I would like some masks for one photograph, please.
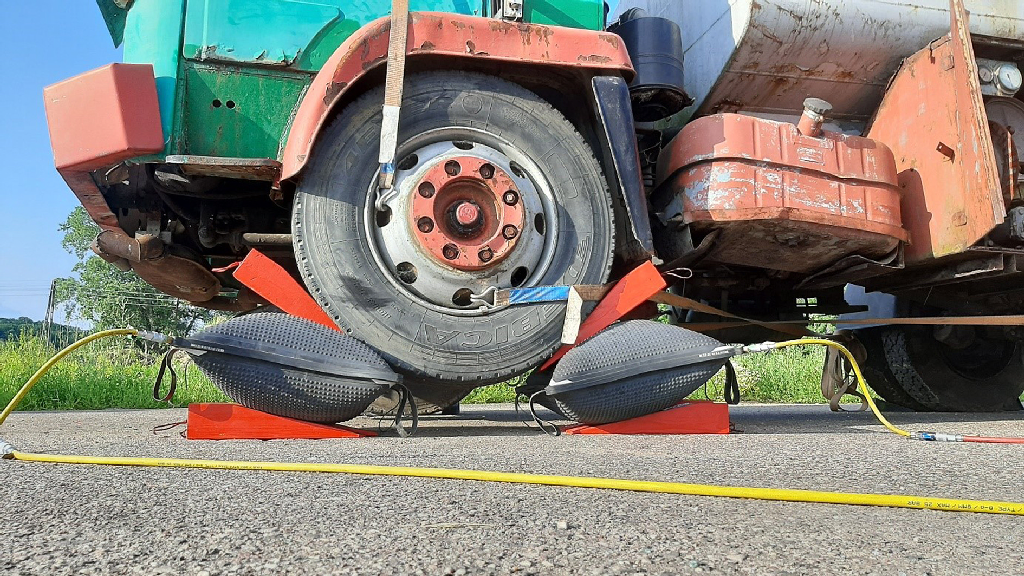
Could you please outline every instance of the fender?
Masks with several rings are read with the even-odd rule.
[[[412,69],[418,59],[430,56],[480,60],[506,64],[539,65],[577,69],[595,75],[621,76],[628,82],[635,75],[629,56],[621,39],[613,33],[531,24],[509,23],[487,18],[435,12],[415,12],[410,15],[406,52]],[[281,181],[291,180],[302,171],[321,129],[331,116],[336,105],[359,80],[374,69],[386,67],[391,17],[382,17],[366,25],[346,40],[335,52],[314,79],[298,106],[281,155],[282,166]]]
[[[648,201],[644,184],[629,91],[626,81],[619,77],[609,76],[595,76],[592,80],[593,92],[602,136],[601,140],[610,191],[619,191],[625,204],[625,211],[617,210],[616,215],[621,231],[630,236],[632,241],[627,245],[621,241],[617,249],[627,263],[638,263],[647,260],[655,254],[648,208]]]

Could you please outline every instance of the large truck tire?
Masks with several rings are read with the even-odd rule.
[[[410,75],[406,80],[396,159],[395,198],[384,207],[377,205],[378,147],[382,117],[383,87],[372,90],[348,106],[323,132],[296,192],[292,224],[298,267],[310,292],[333,319],[350,334],[380,351],[394,368],[417,384],[434,382],[468,390],[519,375],[548,358],[559,345],[565,305],[522,306],[486,311],[472,297],[491,287],[542,285],[600,284],[608,280],[614,248],[612,204],[606,181],[591,148],[563,115],[531,91],[502,79],[474,73],[436,72]],[[500,229],[494,243],[474,244]],[[446,392],[438,406],[462,396]]]
[[[1014,340],[987,338],[978,333],[968,346],[957,349],[942,343],[934,337],[932,327],[884,327],[858,330],[856,336],[864,345],[868,354],[863,371],[870,387],[888,402],[919,411],[951,411],[987,412],[1021,409],[1020,396],[1024,390],[1024,347]]]

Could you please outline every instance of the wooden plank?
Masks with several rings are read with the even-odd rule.
[[[594,310],[581,325],[576,343],[583,342],[622,318],[627,314],[658,292],[666,288],[666,282],[653,264],[648,261],[630,272],[617,283],[600,302]],[[575,345],[564,345],[538,370],[545,371],[551,367]]]
[[[340,329],[309,294],[285,269],[268,257],[257,250],[252,249],[233,273],[236,279],[275,306],[285,312],[320,324],[335,330]]]

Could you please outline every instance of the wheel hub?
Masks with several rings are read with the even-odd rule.
[[[466,155],[446,158],[436,163],[425,172],[417,185],[410,214],[410,224],[414,238],[421,249],[436,261],[459,270],[477,271],[496,266],[514,250],[525,222],[525,211],[519,188],[506,171],[483,158]]]
[[[377,180],[368,183],[365,221],[374,259],[395,287],[440,313],[467,316],[489,314],[473,297],[493,287],[502,288],[534,285],[544,275],[553,258],[558,238],[558,210],[550,184],[534,162],[503,139],[473,129],[461,128],[426,132],[402,144],[397,155],[394,191],[382,207],[378,206]]]

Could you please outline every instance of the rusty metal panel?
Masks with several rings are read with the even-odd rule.
[[[846,256],[858,255],[876,258],[890,254],[907,235],[901,227],[900,202],[895,164],[891,151],[884,145],[864,138],[823,131],[818,137],[801,134],[795,125],[733,114],[721,114],[702,118],[689,124],[668,147],[659,161],[659,181],[671,181],[669,202],[654,198],[662,219],[690,224],[699,232],[721,231],[709,258],[728,263],[807,273],[820,269]]]
[[[544,65],[584,71],[592,75],[601,74],[616,75],[631,80],[634,74],[628,52],[618,35],[605,32],[529,24],[503,22],[486,18],[430,12],[417,12],[410,15],[407,45],[410,70],[421,56],[452,58],[452,68],[458,68],[458,58],[495,62],[507,67],[515,64]],[[291,179],[302,170],[322,125],[329,116],[333,107],[351,86],[373,69],[386,64],[391,18],[385,17],[366,25],[342,44],[317,75],[296,109],[289,134],[281,155],[283,180]]]
[[[933,43],[906,60],[892,81],[867,135],[871,138],[886,143],[895,154],[903,196],[902,207],[904,224],[911,236],[906,255],[907,265],[961,252],[980,240],[1006,217],[988,121],[981,95],[974,52],[970,42],[963,0],[952,0],[952,34]]]
[[[182,172],[187,175],[212,176],[225,178],[273,182],[277,180],[280,174],[281,165],[279,161],[268,158],[244,158],[186,155],[171,155],[166,157],[165,162],[169,164],[180,165]]]
[[[809,95],[823,98],[835,105],[833,117],[862,123],[868,120],[881,99],[887,82],[903,59],[949,31],[948,0],[620,0],[612,18],[632,7],[646,8],[651,15],[667,17],[681,26],[686,67],[685,88],[698,102],[689,110],[697,115],[740,110],[762,114],[792,115],[800,113],[802,100]],[[1024,3],[1019,0],[967,0],[972,33],[1001,38],[1024,38]]]

